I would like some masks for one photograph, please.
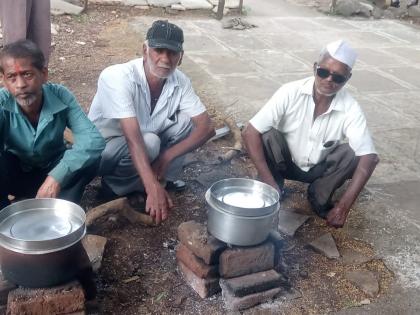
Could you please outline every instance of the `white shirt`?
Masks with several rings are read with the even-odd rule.
[[[151,99],[150,92],[143,66],[143,58],[138,58],[123,64],[112,65],[103,70],[99,77],[97,92],[93,100],[88,116],[98,128],[104,138],[114,137],[123,135],[118,119],[137,117],[142,133],[150,132],[158,134],[176,123],[176,117],[178,112],[182,112],[191,117],[197,116],[207,110],[193,90],[190,80],[180,71],[176,69],[167,79],[164,86],[161,95],[151,115]]]
[[[312,167],[324,160],[327,155],[341,143],[348,142],[357,156],[376,153],[366,122],[365,117],[359,105],[346,90],[342,89],[335,95],[328,110],[313,121],[315,105],[312,95],[314,82],[314,77],[304,79],[286,84],[279,89],[265,105],[250,121],[253,127],[257,129],[261,134],[266,132],[273,128],[279,130],[285,137],[294,163],[303,170],[307,171]],[[327,143],[327,147],[323,145]]]

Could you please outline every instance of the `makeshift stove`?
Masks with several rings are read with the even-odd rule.
[[[279,262],[279,255],[282,239],[272,232],[268,239],[261,244],[253,246],[229,246],[225,243],[218,240],[209,234],[205,225],[192,221],[188,221],[181,224],[178,228],[178,236],[180,243],[177,248],[176,253],[178,268],[187,284],[202,298],[207,298],[221,291],[226,308],[230,310],[242,310],[270,300],[284,292],[288,287],[285,277],[276,270]]]

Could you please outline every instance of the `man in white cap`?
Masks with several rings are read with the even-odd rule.
[[[342,39],[329,44],[322,50],[318,62],[314,63],[314,76],[286,84],[279,89],[259,112],[252,118],[242,134],[246,148],[258,171],[259,179],[277,189],[283,195],[284,178],[308,183],[308,199],[314,211],[321,217],[326,219],[328,225],[338,228],[343,226],[352,205],[368,180],[379,161],[367,126],[365,117],[359,105],[343,87],[351,76],[351,71],[357,56],[356,52]],[[334,193],[347,179],[352,179],[346,190],[334,205],[331,201]]]

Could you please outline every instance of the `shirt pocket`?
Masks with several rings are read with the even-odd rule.
[[[326,158],[328,154],[329,154],[337,148],[340,143],[340,140],[329,140],[319,144],[321,145],[320,150],[320,161],[324,161]]]

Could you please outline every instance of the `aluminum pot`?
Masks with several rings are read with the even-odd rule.
[[[274,219],[278,214],[279,208],[279,194],[275,189],[264,183],[251,179],[233,178],[219,181],[212,185],[207,191],[205,197],[209,206],[207,227],[209,232],[216,238],[229,244],[241,246],[251,246],[259,244],[266,240],[272,227]]]
[[[86,232],[85,222],[86,216],[82,208],[71,202],[58,199],[30,199],[17,202],[3,209],[0,213],[0,263],[4,277],[10,281],[19,285],[32,288],[54,286],[76,278],[81,270],[87,267],[89,260],[83,247],[81,241]]]

